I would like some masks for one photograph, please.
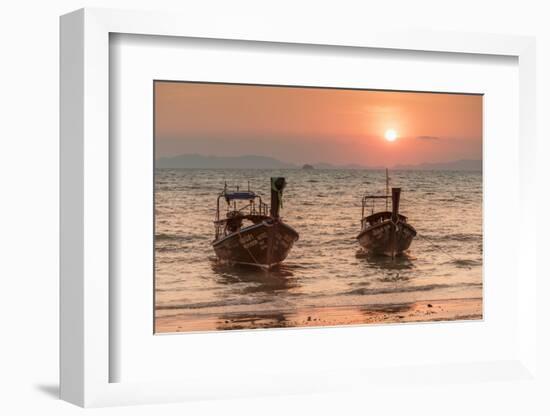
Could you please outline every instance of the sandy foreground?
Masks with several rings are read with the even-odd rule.
[[[352,325],[417,322],[451,321],[460,320],[482,320],[482,298],[468,298],[466,299],[451,299],[392,304],[374,305],[328,307],[280,311],[219,313],[202,314],[183,312],[155,318],[155,333],[168,333],[194,331],[235,330],[266,328],[310,327]]]

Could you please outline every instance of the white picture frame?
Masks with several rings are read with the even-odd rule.
[[[527,214],[534,204],[535,134],[535,41],[529,37],[459,33],[381,32],[356,28],[345,31],[313,27],[305,33],[300,27],[283,27],[263,21],[219,21],[207,26],[184,15],[99,9],[83,9],[61,17],[61,333],[61,398],[81,406],[97,406],[190,400],[201,398],[249,396],[271,394],[334,391],[354,385],[357,390],[397,376],[406,379],[407,372],[413,378],[427,383],[443,380],[478,383],[483,380],[536,380],[536,316],[535,217]],[[369,368],[369,370],[331,369],[329,377],[319,380],[315,374],[271,374],[269,379],[249,382],[238,381],[223,391],[224,378],[217,384],[207,377],[184,377],[177,381],[143,382],[111,382],[110,364],[119,358],[110,348],[110,311],[113,307],[109,277],[113,263],[109,251],[110,204],[110,173],[114,168],[109,157],[109,37],[112,33],[320,45],[339,47],[376,48],[461,54],[503,55],[517,57],[519,68],[519,217],[518,221],[519,233],[516,273],[522,273],[517,296],[518,344],[516,356],[506,360],[465,363],[419,364],[412,369]]]

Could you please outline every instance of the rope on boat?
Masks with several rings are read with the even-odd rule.
[[[457,258],[448,253],[442,248],[436,244],[432,242],[429,238],[423,235],[417,233],[417,235],[425,240],[433,247],[437,249],[443,253],[453,260],[457,262],[460,262],[460,259]],[[470,270],[471,270],[471,267],[469,266],[466,267]]]

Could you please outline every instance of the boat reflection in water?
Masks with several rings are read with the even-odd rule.
[[[263,202],[260,196],[249,189],[245,191],[229,191],[226,186],[223,192],[218,196],[217,203],[216,217],[214,222],[215,228],[215,237],[212,244],[217,257],[221,261],[229,264],[250,265],[270,269],[277,266],[283,262],[299,237],[298,233],[283,221],[279,214],[282,203],[282,195],[286,182],[284,177],[271,178],[271,202],[270,206]],[[220,211],[220,200],[226,201],[226,211],[224,216]]]
[[[280,265],[269,270],[259,268],[255,266],[249,265],[222,263],[216,260],[212,264],[212,269],[217,275],[217,283],[224,285],[235,285],[235,290],[238,294],[264,292],[268,294],[287,290],[298,286],[298,280],[293,277],[293,272],[287,267]],[[243,284],[243,288],[239,288],[239,284]]]
[[[411,270],[415,268],[414,259],[409,253],[404,252],[393,258],[392,257],[369,252],[361,248],[356,253],[356,258],[365,260],[364,266],[371,271],[378,271],[382,273],[387,272],[402,271]]]
[[[288,314],[276,311],[272,312],[257,312],[235,313],[220,315],[216,330],[222,330],[252,329],[271,328],[281,328],[290,326],[287,318]]]
[[[252,304],[257,303],[260,307],[253,310],[242,310],[220,314],[217,318],[216,329],[223,330],[269,328],[280,328],[289,326],[288,317],[294,313],[294,308],[285,305],[286,310],[272,310],[261,307],[263,301],[275,302],[280,298],[284,298],[290,289],[294,289],[300,286],[292,271],[283,264],[267,269],[249,265],[222,263],[214,260],[211,267],[217,276],[216,280],[218,284],[231,287],[230,291],[237,297],[248,296]]]

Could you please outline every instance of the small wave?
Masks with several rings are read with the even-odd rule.
[[[370,305],[367,307],[363,308],[363,312],[369,313],[370,312],[396,313],[405,312],[409,311],[414,307],[414,303],[391,303],[389,304],[380,304]]]
[[[319,245],[325,246],[329,246],[335,248],[340,245],[344,245],[347,246],[352,244],[356,244],[356,239],[354,238],[339,238],[335,239],[331,239],[323,242]],[[344,235],[347,233],[343,232],[336,232],[338,233],[334,233],[334,235]],[[315,242],[315,244],[320,244],[316,242]]]
[[[190,247],[186,245],[168,245],[166,246],[159,247],[158,245],[155,249],[156,252],[159,253],[173,252],[177,251],[188,250]],[[169,262],[165,262],[163,258],[161,262],[165,264]],[[174,260],[171,262],[181,261],[181,259],[176,259],[178,260]]]
[[[482,236],[478,234],[458,233],[454,234],[452,234],[447,237],[451,240],[458,241],[475,241],[481,238],[482,238]]]
[[[160,233],[162,234],[156,234],[155,236],[156,240],[174,240],[178,238],[178,237],[174,235],[166,234]]]
[[[367,281],[359,281],[357,282],[351,282],[350,281],[349,286],[355,286],[363,288],[371,285],[371,283]]]
[[[187,186],[186,185],[186,189],[194,190],[197,189],[204,189],[205,187],[204,185],[200,184],[192,184]],[[210,187],[211,189],[213,188],[211,187]]]
[[[360,288],[345,292],[342,294],[349,295],[374,295],[396,293],[407,293],[421,291],[429,291],[433,290],[450,288],[455,287],[481,287],[481,284],[477,283],[463,283],[459,284],[452,285],[448,284],[433,284],[418,286],[412,286],[392,288]]]
[[[377,279],[378,281],[388,283],[402,281],[406,281],[410,280],[410,277],[404,276],[399,273],[395,274],[397,275],[387,276],[385,276]]]
[[[479,261],[466,259],[456,259],[445,263],[448,264],[452,264],[458,267],[467,268],[473,267],[476,266],[481,266],[483,262]]]
[[[158,310],[166,310],[189,309],[200,309],[216,307],[220,307],[240,305],[258,305],[263,304],[269,302],[269,300],[257,300],[235,299],[215,301],[209,301],[193,303],[185,304],[178,304],[160,305],[155,308]]]
[[[432,241],[438,242],[453,241],[463,242],[476,241],[480,240],[483,236],[481,234],[467,233],[454,233],[450,234],[428,235],[422,235]]]
[[[207,237],[198,235],[177,235],[171,234],[161,233],[155,235],[155,240],[158,241],[183,241],[187,242],[197,240],[203,240],[207,239]]]

